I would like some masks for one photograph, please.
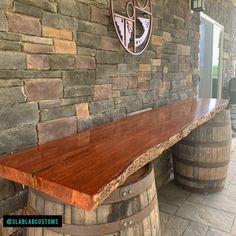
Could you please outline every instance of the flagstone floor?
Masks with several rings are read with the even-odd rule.
[[[236,236],[236,138],[233,139],[231,161],[225,188],[220,193],[207,195],[195,194],[186,191],[180,188],[175,186],[173,182],[170,183],[162,188],[159,192],[159,198],[162,234],[164,236]]]

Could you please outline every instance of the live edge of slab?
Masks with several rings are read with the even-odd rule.
[[[202,99],[195,99],[186,101],[177,102],[143,113],[118,121],[98,127],[64,139],[54,141],[7,156],[0,158],[0,177],[24,184],[37,190],[48,194],[56,198],[65,202],[87,210],[93,210],[108,197],[111,192],[113,191],[131,175],[144,165],[156,158],[164,151],[172,146],[188,134],[194,129],[206,122],[218,113],[226,108],[228,104],[228,100]]]

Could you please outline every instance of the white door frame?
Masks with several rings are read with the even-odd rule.
[[[200,16],[213,24],[219,27],[222,31],[220,38],[220,48],[219,65],[219,73],[218,90],[218,98],[220,98],[222,97],[222,93],[223,77],[223,65],[224,47],[224,26],[220,24],[216,21],[208,16],[202,12],[200,12]]]

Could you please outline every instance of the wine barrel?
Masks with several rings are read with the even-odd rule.
[[[168,150],[164,152],[153,161],[154,167],[155,179],[157,191],[160,189],[171,180],[172,168],[172,164],[171,162],[172,158],[172,154],[170,149],[168,149]]]
[[[3,215],[7,215],[17,211],[26,207],[28,195],[28,191],[20,184],[4,179],[0,178],[0,201],[2,204],[0,207],[0,217],[1,219]]]
[[[190,191],[204,193],[216,192],[223,189],[227,174],[228,166],[230,160],[231,142],[231,129],[230,114],[229,110],[224,110],[212,119],[196,129],[173,147],[173,162],[175,182]]]
[[[111,194],[96,210],[89,212],[74,206],[68,205],[43,193],[30,189],[29,191],[28,210],[29,214],[44,215],[63,215],[63,224],[62,228],[28,228],[27,235],[30,236],[35,235],[46,236],[68,236],[72,235],[81,236],[96,236],[100,235],[113,236],[123,235],[126,236],[130,235],[141,236],[150,235],[157,236],[161,236],[160,226],[159,213],[153,167],[153,164],[148,164],[129,177],[124,184],[114,191]]]
[[[236,135],[236,106],[235,104],[231,104],[230,106],[231,120],[232,127],[233,137],[235,137]]]

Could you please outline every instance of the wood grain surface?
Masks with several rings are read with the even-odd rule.
[[[102,202],[121,184],[131,175],[140,168],[157,157],[164,151],[189,134],[193,129],[206,122],[228,106],[228,101],[224,100],[206,99],[195,99],[192,100],[176,102],[150,111],[129,117],[125,119],[101,126],[79,134],[58,140],[19,152],[12,155],[0,158],[0,177],[21,183],[48,194],[65,202],[87,210],[93,210]]]

